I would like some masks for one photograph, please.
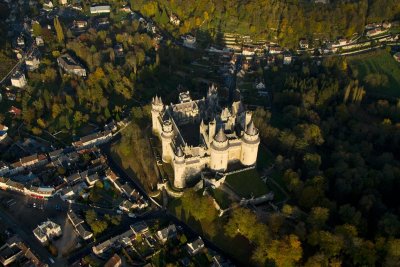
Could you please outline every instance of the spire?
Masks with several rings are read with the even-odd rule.
[[[200,127],[203,128],[205,124],[204,125],[204,121],[205,120],[201,119]]]
[[[218,132],[215,136],[215,138],[214,136],[215,141],[219,142],[223,142],[227,141],[227,138],[222,127],[221,127]]]
[[[178,146],[176,153],[177,157],[183,157],[184,155],[182,150],[180,146]]]
[[[258,134],[258,131],[254,124],[253,120],[252,119],[248,125],[247,124],[246,134],[253,136]]]

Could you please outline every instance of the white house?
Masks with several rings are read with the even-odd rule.
[[[100,5],[98,6],[94,6],[90,7],[90,13],[93,14],[106,14],[111,12],[111,9],[109,5]]]
[[[36,45],[39,46],[43,46],[44,45],[44,41],[42,37],[41,36],[37,36],[35,39]]]
[[[27,66],[28,71],[32,71],[37,69],[39,67],[40,63],[40,62],[39,58],[33,55],[26,58],[25,62],[26,68]]]
[[[193,256],[194,255],[198,254],[205,246],[203,240],[202,241],[201,237],[197,237],[199,238],[197,239],[192,242],[187,244],[187,250],[189,254]]]
[[[33,230],[33,232],[36,238],[43,244],[45,244],[50,240],[55,237],[58,237],[62,235],[62,233],[61,226],[49,220],[44,222],[43,223]]]
[[[179,26],[181,22],[179,18],[175,15],[173,14],[171,14],[169,18],[170,19],[170,23],[176,26]]]
[[[177,235],[177,230],[174,224],[172,224],[167,227],[161,230],[157,231],[157,236],[159,240],[163,243],[167,242],[168,240],[176,237]]]
[[[24,74],[22,72],[16,71],[11,77],[11,82],[12,86],[20,88],[23,88],[27,83],[27,81]]]
[[[292,61],[292,57],[291,54],[287,53],[286,52],[283,56],[283,64],[286,65],[290,65]]]

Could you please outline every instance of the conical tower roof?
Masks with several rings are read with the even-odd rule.
[[[247,124],[246,134],[253,136],[258,134],[258,130],[255,126],[253,121],[252,119],[248,125]]]
[[[216,135],[215,134],[214,140],[218,142],[223,142],[227,141],[227,138],[222,128],[223,127],[221,127]]]
[[[184,155],[182,150],[180,146],[178,146],[176,153],[177,157],[183,157]]]

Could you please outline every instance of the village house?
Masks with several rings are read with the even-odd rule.
[[[70,185],[72,186],[82,181],[83,179],[80,172],[76,172],[78,173],[73,173],[73,174],[65,178],[66,182]]]
[[[102,131],[104,132],[99,132],[88,135],[83,137],[78,141],[72,143],[73,146],[77,149],[81,149],[102,144],[110,140],[112,136],[112,135],[111,131]]]
[[[74,20],[73,23],[72,29],[83,29],[87,27],[88,26],[88,22],[84,20]]]
[[[61,156],[63,155],[64,149],[57,149],[59,150],[55,150],[48,153],[50,160],[53,161],[57,159]]]
[[[281,47],[275,46],[271,46],[273,47],[269,47],[269,54],[275,55],[276,54],[280,54],[284,52],[284,49]]]
[[[47,266],[43,263],[37,258],[37,256],[33,254],[30,248],[26,246],[18,236],[14,235],[6,241],[4,245],[0,247],[0,263],[4,266],[15,266],[11,263],[18,261],[17,266]]]
[[[119,206],[119,209],[128,213],[132,210],[134,205],[133,204],[131,201],[127,200],[123,200]]]
[[[43,9],[47,11],[51,11],[54,7],[53,3],[51,2],[53,1],[45,0],[43,4]]]
[[[86,69],[84,68],[75,60],[68,54],[65,54],[57,58],[57,62],[59,67],[66,72],[66,73],[83,77],[86,77]]]
[[[52,187],[40,187],[32,186],[28,189],[29,188],[25,188],[24,192],[26,196],[27,195],[36,198],[46,199],[51,197],[54,195],[55,191],[56,190]]]
[[[132,13],[132,12],[131,8],[127,5],[124,6],[119,9],[120,12],[131,13]]]
[[[44,45],[44,41],[42,37],[43,36],[37,36],[35,39],[36,45],[39,46],[43,46]]]
[[[292,62],[292,55],[290,54],[291,53],[285,52],[283,56],[283,64],[286,65],[290,65]]]
[[[190,243],[189,243],[186,245],[188,253],[192,256],[196,255],[197,254],[201,251],[202,251],[205,246],[205,245],[201,237],[198,237],[197,239]]]
[[[24,35],[19,35],[21,36],[17,37],[17,41],[16,41],[18,46],[23,47],[25,46],[25,40],[23,36]]]
[[[307,49],[309,48],[309,44],[307,40],[305,39],[303,39],[299,41],[299,47],[302,49]]]
[[[90,14],[106,14],[111,12],[111,9],[109,5],[100,5],[96,6],[91,6],[90,9]]]
[[[72,187],[66,186],[68,187],[65,187],[60,191],[59,192],[61,199],[64,201],[71,199],[75,196],[75,193]]]
[[[97,172],[96,173],[86,176],[86,178],[85,178],[87,185],[88,183],[89,188],[93,187],[98,180],[99,182],[99,176]]]
[[[22,256],[23,252],[17,245],[16,243],[9,244],[8,242],[1,246],[0,249],[0,261],[3,266],[8,266]]]
[[[171,24],[176,25],[174,26],[179,26],[181,22],[179,18],[175,15],[173,14],[171,14],[169,18]]]
[[[97,245],[92,247],[92,250],[94,254],[99,255],[103,253],[113,247],[117,247],[128,243],[130,243],[124,240],[128,239],[129,240],[134,238],[135,234],[131,225],[131,228],[125,232],[120,235],[118,235],[107,240]]]
[[[131,229],[136,236],[139,235],[145,234],[145,233],[149,232],[149,228],[147,224],[143,221],[139,221],[141,222],[138,222],[133,225],[131,225]]]
[[[67,213],[67,215],[69,220],[75,229],[78,234],[82,239],[87,240],[93,237],[93,233],[85,229],[84,225],[83,227],[84,221],[84,220],[79,217],[71,210]]]
[[[21,71],[16,71],[11,77],[11,85],[15,87],[22,88],[26,86],[27,82],[26,78],[25,77],[24,73],[20,72]]]
[[[39,58],[34,55],[31,55],[25,59],[25,64],[28,71],[32,71],[37,69],[39,67],[40,63],[40,62]]]
[[[369,37],[373,37],[384,33],[388,31],[388,29],[378,28],[377,28],[367,31],[366,36]]]
[[[34,229],[33,232],[35,236],[42,244],[46,244],[52,239],[56,237],[58,237],[62,235],[62,231],[60,225],[57,224],[49,220],[47,220]]]
[[[161,230],[157,231],[157,236],[159,240],[163,243],[165,243],[169,240],[175,238],[176,238],[177,234],[177,230],[175,225],[173,224],[172,224],[167,227]]]

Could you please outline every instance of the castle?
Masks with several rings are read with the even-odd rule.
[[[236,99],[230,107],[221,108],[218,101],[217,88],[213,85],[208,89],[207,97],[197,100],[192,100],[188,91],[179,94],[179,104],[164,105],[160,97],[152,98],[152,128],[154,133],[158,135],[162,143],[162,160],[167,163],[171,163],[174,171],[174,187],[179,188],[185,188],[188,180],[200,174],[202,170],[207,169],[218,172],[225,172],[235,167],[243,168],[256,165],[258,147],[260,142],[258,129],[254,125],[251,112],[245,110],[240,99]]]

